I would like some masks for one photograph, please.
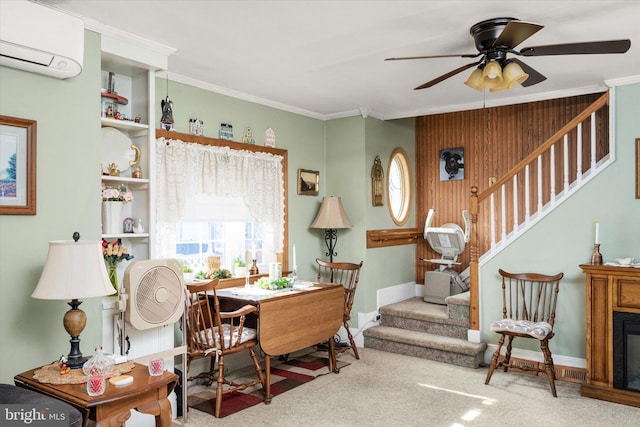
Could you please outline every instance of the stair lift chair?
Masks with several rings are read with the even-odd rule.
[[[465,227],[465,231],[458,225],[454,223],[447,223],[439,227],[431,227],[435,211],[430,209],[426,219],[423,236],[434,251],[442,255],[439,259],[421,259],[424,261],[439,265],[436,270],[425,272],[424,289],[424,301],[439,304],[445,304],[445,298],[469,290],[468,285],[464,283],[452,266],[461,264],[457,261],[458,255],[463,252],[465,245],[469,240],[470,226],[469,214],[466,210],[462,211]]]

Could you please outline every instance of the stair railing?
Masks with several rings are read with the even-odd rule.
[[[601,159],[597,158],[597,127],[596,112],[609,105],[609,94],[605,93],[588,107],[527,156],[493,184],[479,194],[477,185],[472,187],[469,208],[471,220],[470,247],[470,330],[479,330],[479,262],[481,257],[492,256],[504,249],[508,244],[540,220],[605,166],[604,158],[613,160],[612,141],[609,141],[608,151]],[[584,145],[582,140],[583,126],[590,126],[590,144]],[[569,133],[576,131],[576,151],[569,149]],[[586,171],[583,171],[582,158],[588,148],[590,161]],[[561,145],[563,165],[556,164],[557,150]],[[562,171],[561,188],[556,188],[556,171]],[[479,241],[479,227],[482,227],[484,241]],[[571,177],[570,164],[575,168],[575,175]],[[483,217],[479,226],[479,216],[481,212],[489,218]],[[523,201],[525,211],[520,213],[520,205]]]

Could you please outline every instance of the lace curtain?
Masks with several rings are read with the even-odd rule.
[[[273,246],[276,252],[283,252],[284,230],[284,175],[282,167],[282,156],[266,153],[232,149],[228,147],[210,146],[159,137],[156,141],[156,165],[155,194],[157,219],[156,224],[156,237],[158,256],[162,258],[175,256],[176,232],[176,224],[184,215],[184,209],[189,199],[202,194],[213,197],[241,197],[253,218],[260,223],[270,224],[273,229]]]

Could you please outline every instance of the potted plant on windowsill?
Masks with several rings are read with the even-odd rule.
[[[246,263],[244,259],[239,255],[233,259],[234,267],[234,275],[237,277],[242,277],[246,275]]]

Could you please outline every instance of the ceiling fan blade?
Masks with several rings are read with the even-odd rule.
[[[530,37],[544,27],[543,25],[515,20],[511,20],[506,26],[493,45],[494,47],[503,46],[512,49]]]
[[[443,58],[452,57],[473,58],[477,57],[482,53],[477,53],[475,54],[448,54],[438,55],[420,56],[400,57],[396,57],[386,58],[385,61],[409,60],[422,59]]]
[[[439,83],[465,70],[473,67],[480,64],[481,61],[467,64],[451,71],[436,78],[413,89],[418,90],[431,87],[438,83]]]
[[[629,39],[621,39],[619,40],[600,41],[560,44],[539,46],[535,46],[524,48],[519,52],[519,55],[528,56],[567,55],[584,54],[606,54],[623,53],[627,52],[630,47],[631,43]]]
[[[539,83],[547,79],[546,77],[525,63],[516,58],[511,58],[510,60],[516,63],[518,63],[525,73],[530,76],[521,84],[524,87],[528,87]]]

